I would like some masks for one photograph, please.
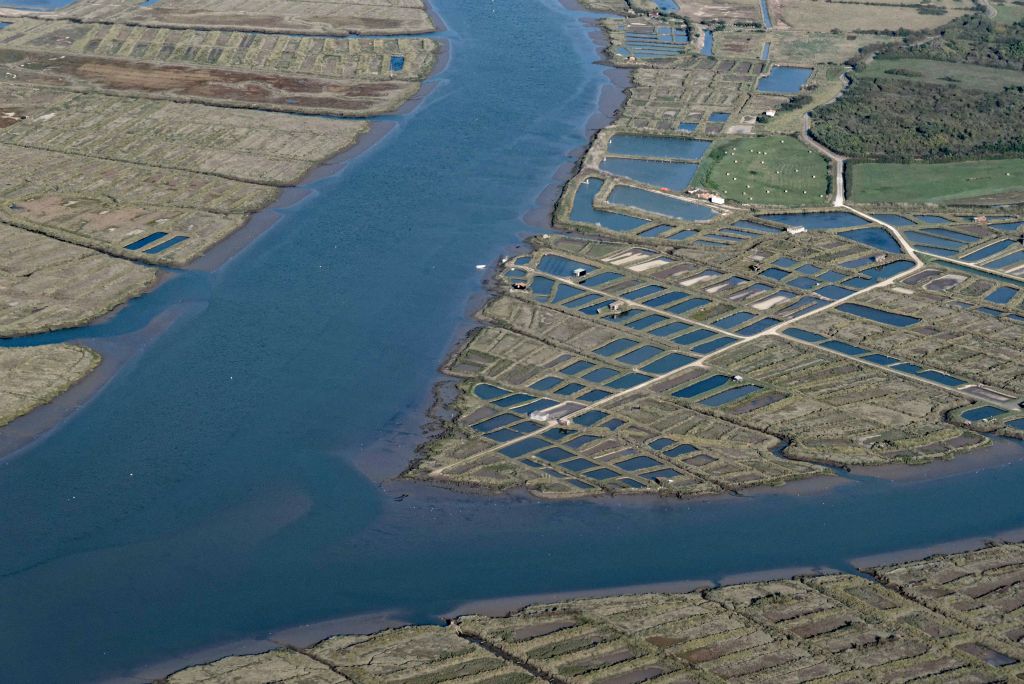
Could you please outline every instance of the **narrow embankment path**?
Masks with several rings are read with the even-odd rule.
[[[835,192],[832,206],[841,207],[845,205],[845,168],[846,158],[834,152],[814,139],[809,133],[811,125],[811,118],[809,113],[805,113],[802,118],[802,129],[799,135],[800,139],[809,146],[825,156],[832,162]]]

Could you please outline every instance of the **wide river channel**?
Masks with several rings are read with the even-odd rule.
[[[580,152],[608,80],[583,15],[548,0],[436,0],[435,7],[447,24],[451,63],[432,79],[433,90],[413,113],[388,117],[393,130],[334,176],[312,183],[310,197],[281,211],[283,219],[219,269],[189,269],[93,328],[30,340],[80,339],[120,362],[104,389],[53,430],[0,464],[0,677],[5,683],[87,681],[165,674],[175,663],[253,643],[279,630],[373,613],[401,620],[435,622],[467,602],[532,594],[581,592],[654,583],[721,579],[790,568],[848,568],[855,559],[975,537],[994,537],[1024,527],[1024,463],[1015,444],[999,455],[969,457],[951,466],[830,478],[831,486],[799,485],[737,497],[685,502],[617,498],[601,502],[546,503],[525,496],[487,497],[390,480],[412,456],[440,363],[480,300],[482,274],[474,265],[492,262],[536,229],[524,222],[559,171]]]

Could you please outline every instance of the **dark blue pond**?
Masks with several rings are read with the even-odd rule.
[[[668,196],[631,186],[617,186],[608,197],[609,202],[616,205],[633,207],[657,214],[692,221],[708,220],[717,215],[715,211],[704,205]]]
[[[701,50],[701,54],[705,56],[713,56],[713,42],[714,38],[713,31],[704,29],[703,33],[704,41]]]
[[[984,420],[996,417],[1006,413],[1006,411],[992,406],[981,406],[981,407],[970,409],[965,411],[961,414],[963,418],[970,421],[979,420]]]
[[[125,246],[125,249],[132,250],[140,249],[157,241],[167,236],[167,232],[154,232],[154,233],[133,242]]]
[[[839,234],[854,241],[891,253],[901,253],[902,249],[898,241],[884,228],[872,226],[846,231]]]
[[[998,304],[1006,304],[1018,293],[1019,289],[1006,286],[1001,286],[986,297],[986,300]]]
[[[614,154],[687,161],[699,161],[710,146],[710,141],[678,137],[629,135],[619,134],[612,137],[608,147],[609,154]]]
[[[837,308],[842,311],[861,317],[878,322],[899,327],[906,327],[914,324],[920,322],[920,318],[894,313],[855,303],[845,303],[839,305]]]
[[[964,261],[975,262],[982,261],[995,255],[1015,245],[1015,241],[1003,240],[991,244],[962,257]]]
[[[852,213],[841,211],[827,211],[825,212],[799,213],[771,214],[761,215],[762,218],[792,226],[802,226],[809,230],[832,229],[862,225],[869,222]]]
[[[49,11],[61,9],[71,4],[75,0],[1,0],[0,6],[19,9],[38,11]]]
[[[786,93],[794,93],[799,92],[803,85],[808,79],[814,70],[810,68],[780,66],[774,65],[768,75],[760,77],[757,86],[757,90],[763,92]]]
[[[606,158],[601,165],[602,170],[614,175],[627,178],[658,187],[663,187],[673,190],[682,190],[688,187],[698,167],[697,163],[661,161],[625,158]]]
[[[144,251],[151,254],[164,252],[177,245],[189,239],[187,236],[175,236],[155,246],[145,250]]]
[[[451,66],[436,79],[437,88],[415,115],[394,117],[397,128],[339,175],[313,185],[316,195],[285,211],[281,223],[216,272],[186,272],[80,336],[111,356],[130,355],[108,385],[59,429],[0,467],[0,672],[5,683],[97,681],[218,644],[264,637],[274,629],[381,611],[414,621],[434,621],[464,601],[511,595],[583,590],[802,566],[845,568],[853,557],[996,533],[1023,525],[1024,464],[909,482],[851,477],[833,491],[780,490],[700,502],[552,502],[451,493],[425,486],[379,482],[402,469],[413,453],[437,370],[458,330],[470,327],[467,302],[482,292],[477,263],[490,263],[533,230],[520,219],[552,179],[552,173],[590,138],[586,126],[606,79],[581,17],[552,0],[485,3],[436,0],[454,38]],[[170,307],[179,315],[159,337],[124,337]]]

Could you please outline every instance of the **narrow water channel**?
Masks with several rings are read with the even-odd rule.
[[[432,621],[466,601],[735,575],[788,567],[845,567],[852,558],[1024,528],[1019,502],[1024,472],[1015,447],[954,476],[935,469],[917,482],[853,476],[820,486],[693,502],[623,501],[552,503],[521,497],[483,497],[424,486],[376,481],[410,457],[439,363],[467,319],[467,303],[480,294],[478,263],[489,263],[532,229],[522,219],[557,172],[586,141],[586,127],[607,81],[581,15],[548,0],[436,1],[451,33],[451,62],[423,107],[395,118],[396,128],[338,175],[314,184],[315,195],[288,209],[280,223],[217,272],[183,274],[91,331],[54,336],[93,343],[117,355],[171,307],[178,315],[168,328],[127,361],[100,394],[44,439],[0,464],[0,667],[5,682],[102,681],[218,644],[263,638],[277,629],[374,612],[415,621]]]

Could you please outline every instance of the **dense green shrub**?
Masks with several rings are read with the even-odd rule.
[[[944,161],[972,158],[1024,155],[1024,129],[1020,124],[1024,105],[1024,88],[1008,88],[998,93],[970,90],[961,86],[928,84],[911,80],[854,76],[853,83],[840,99],[815,111],[812,132],[815,138],[830,148],[848,157],[889,161],[915,160]]]

